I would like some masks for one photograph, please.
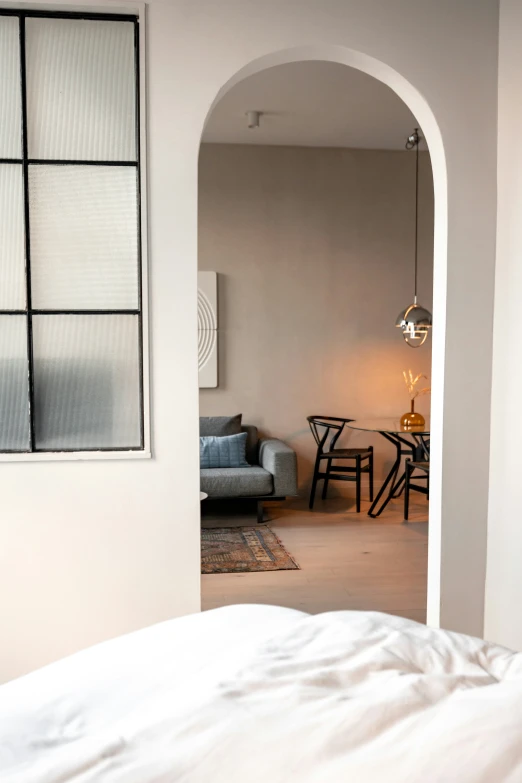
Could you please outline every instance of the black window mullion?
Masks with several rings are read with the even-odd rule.
[[[0,8],[0,16],[15,16],[31,18],[43,18],[72,19],[114,22],[136,22],[136,15],[103,13],[89,12],[77,11],[79,12],[69,11],[43,11],[33,10],[23,11]]]
[[[32,310],[32,315],[140,315],[140,309],[41,309],[37,308]]]
[[[34,366],[32,320],[31,262],[30,243],[29,177],[28,162],[27,117],[26,53],[25,42],[25,15],[21,14],[19,23],[20,45],[22,129],[22,155],[24,212],[25,246],[26,296],[27,318],[28,382],[28,399],[30,430],[30,451],[35,452],[34,399]]]
[[[28,162],[31,165],[35,165],[44,166],[48,165],[59,166],[97,166],[130,167],[137,167],[138,163],[135,161],[109,161],[87,160],[76,160],[60,159],[56,160],[50,159],[29,159]]]

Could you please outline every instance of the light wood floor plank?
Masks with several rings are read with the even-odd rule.
[[[392,502],[376,521],[366,515],[368,504],[364,502],[361,514],[356,514],[351,501],[342,498],[323,502],[317,501],[314,512],[296,505],[267,506],[267,522],[300,566],[300,570],[233,574],[211,574],[202,576],[202,606],[204,610],[236,603],[256,603],[282,605],[312,613],[343,609],[382,611],[425,623],[428,531],[428,505],[423,496],[412,493],[411,520],[404,524],[402,499]]]

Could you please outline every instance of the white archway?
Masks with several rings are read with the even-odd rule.
[[[447,238],[448,234],[448,195],[446,159],[442,135],[433,111],[418,90],[403,76],[390,66],[366,54],[346,47],[329,44],[318,44],[277,50],[253,60],[230,76],[217,93],[206,115],[201,135],[215,107],[229,90],[243,80],[268,68],[284,64],[307,61],[325,61],[338,63],[363,71],[390,87],[415,115],[421,127],[429,149],[432,167],[435,204],[433,314],[434,322],[432,356],[431,453],[430,508],[428,574],[427,623],[439,627],[441,619],[442,521],[441,507],[442,491],[442,446],[446,325]]]

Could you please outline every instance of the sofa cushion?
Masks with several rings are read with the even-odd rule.
[[[200,417],[200,436],[213,436],[220,437],[238,434],[241,432],[241,426],[242,414],[238,414],[234,416],[220,416]]]
[[[211,436],[204,436],[200,437],[200,467],[209,469],[212,468],[231,468],[248,467],[249,465],[245,457],[247,434],[243,432],[235,435],[219,437]]]
[[[247,434],[246,449],[246,459],[249,464],[254,465],[258,465],[259,463],[258,455],[259,449],[259,440],[257,427],[250,425],[243,425],[240,430]]]
[[[200,469],[200,490],[207,493],[210,498],[225,498],[246,497],[270,495],[273,491],[273,477],[268,471],[256,466],[241,468]]]

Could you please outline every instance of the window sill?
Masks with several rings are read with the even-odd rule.
[[[151,459],[152,455],[150,450],[136,450],[132,451],[97,451],[59,452],[19,453],[0,453],[0,462],[6,463],[19,462],[37,462],[60,461],[90,461]]]

